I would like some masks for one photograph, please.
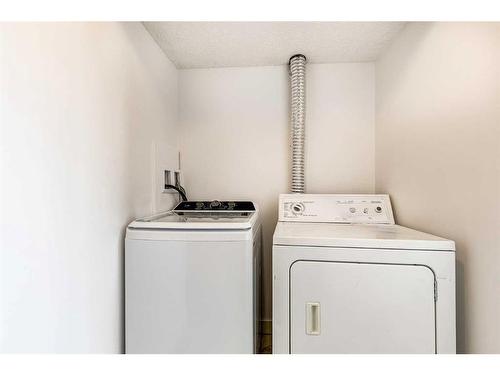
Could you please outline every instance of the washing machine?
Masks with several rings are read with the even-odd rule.
[[[455,246],[453,241],[404,227],[395,224],[389,195],[337,195],[283,194],[279,200],[279,219],[273,236],[273,353],[455,353]]]
[[[261,228],[258,212],[255,203],[244,201],[203,201],[195,202],[189,201],[180,203],[173,211],[147,218],[134,221],[127,227],[125,245],[125,325],[126,353],[254,353],[257,348],[257,324],[260,308],[259,300]]]

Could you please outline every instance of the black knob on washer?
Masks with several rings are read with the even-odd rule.
[[[221,202],[217,200],[213,200],[210,204],[210,207],[213,208],[217,208],[221,206]]]

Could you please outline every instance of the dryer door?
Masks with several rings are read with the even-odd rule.
[[[297,261],[290,267],[290,353],[435,353],[435,313],[434,274],[428,267],[420,265],[383,264],[316,261]]]

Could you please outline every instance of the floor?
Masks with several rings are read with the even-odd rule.
[[[260,342],[258,354],[272,354],[272,322],[270,321],[261,321],[260,326]]]
[[[270,334],[262,334],[261,337],[260,341],[259,354],[272,354],[272,335]]]

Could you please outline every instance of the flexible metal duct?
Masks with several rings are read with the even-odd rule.
[[[305,81],[306,58],[303,54],[298,54],[291,57],[289,61],[290,84],[291,92],[291,110],[292,166],[292,178],[291,189],[292,193],[305,193],[305,187],[304,166],[305,158]]]

